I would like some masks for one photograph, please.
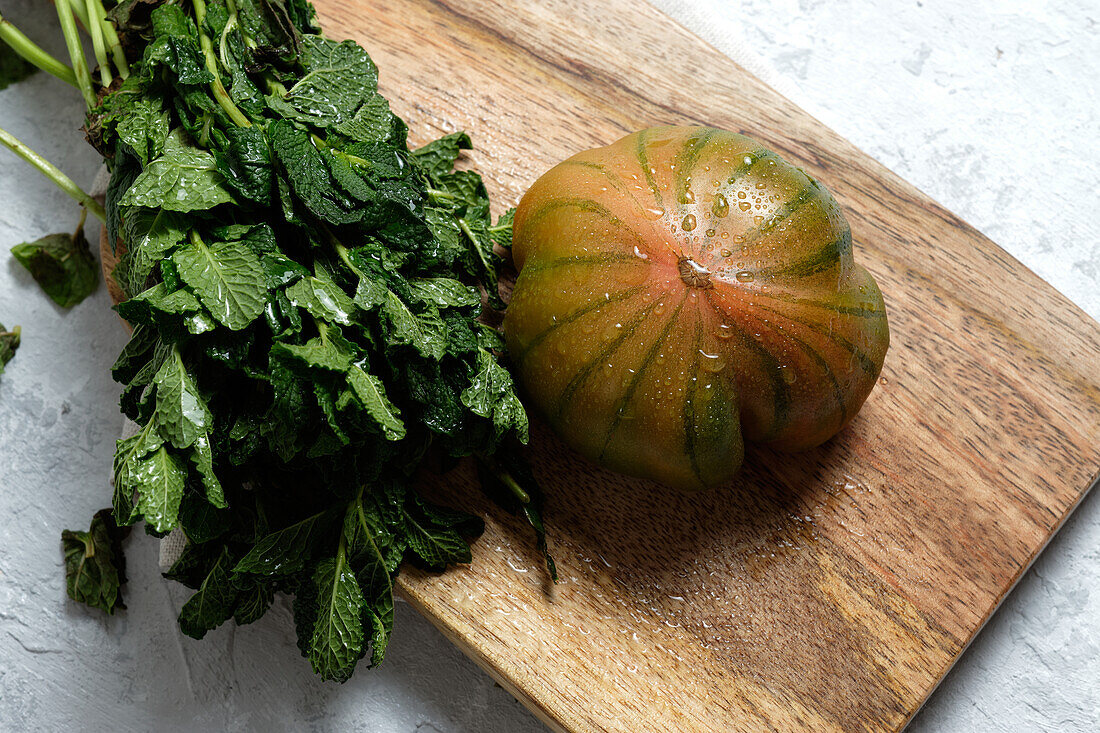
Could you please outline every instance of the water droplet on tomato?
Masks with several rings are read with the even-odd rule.
[[[750,155],[746,155],[743,159],[744,164],[746,165],[750,165],[754,162],[754,158]]]
[[[754,276],[752,272],[745,270],[737,272],[735,276],[738,281],[744,283],[748,283],[754,281]]]
[[[747,211],[751,208],[751,204],[746,201],[739,201],[739,209],[742,211]]]
[[[713,229],[707,229],[705,232],[705,236],[709,237],[713,237],[715,234],[717,232]]]
[[[697,225],[696,217],[692,214],[688,214],[682,219],[681,226],[684,231],[691,231],[695,229]]]
[[[756,215],[755,217],[754,215],[754,224],[758,226],[762,224],[764,220],[764,217],[760,215]]]
[[[608,341],[619,335],[622,331],[623,327],[621,323],[615,323],[607,326],[602,333],[603,340]]]
[[[756,183],[755,188],[759,190],[765,189],[767,184],[764,181],[760,181]]]
[[[728,324],[722,323],[724,324],[719,324],[719,329],[717,334],[720,339],[726,340],[732,338],[734,334],[733,328]]]
[[[659,315],[664,312],[666,307],[663,302],[659,302],[654,306],[653,311],[655,315]]]
[[[644,260],[648,260],[648,255],[640,250],[640,249],[636,244],[634,247],[634,255],[640,259]]]
[[[644,213],[647,219],[657,219],[664,215],[665,212],[663,208],[655,207],[652,207],[644,209]]]
[[[703,369],[712,373],[719,373],[725,366],[725,361],[720,353],[711,353],[701,349],[697,352],[703,357],[702,362]]]
[[[724,258],[728,258],[732,256],[732,251],[728,249],[724,249],[720,250],[720,255]]]
[[[722,218],[728,215],[729,209],[729,205],[725,196],[719,193],[715,195],[712,210],[713,215],[719,218]]]
[[[693,193],[690,189],[686,189],[683,194],[679,198],[679,204],[690,204],[695,202],[695,198]]]
[[[794,384],[797,380],[797,373],[788,366],[780,366],[781,378],[787,384]]]

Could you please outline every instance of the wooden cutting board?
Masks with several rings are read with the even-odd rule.
[[[440,576],[409,569],[398,581],[405,597],[550,727],[562,731],[895,731],[905,725],[1100,473],[1100,326],[1000,248],[729,60],[640,0],[510,2],[501,0],[315,0],[328,36],[353,38],[369,49],[381,71],[381,89],[409,125],[416,145],[457,128],[471,132],[476,146],[471,162],[484,175],[498,210],[513,204],[541,172],[581,149],[607,144],[629,131],[657,124],[706,124],[752,135],[824,183],[842,204],[853,229],[857,260],[871,271],[885,294],[893,339],[881,380],[858,417],[840,436],[815,451],[793,456],[750,448],[745,473],[733,486],[687,496],[595,469],[536,424],[532,441],[536,469],[548,496],[546,523],[563,582],[549,585],[527,527],[483,501],[469,470],[457,470],[430,490],[488,517],[487,533],[474,546],[474,563]]]

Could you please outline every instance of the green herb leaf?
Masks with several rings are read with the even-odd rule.
[[[116,608],[124,608],[120,587],[125,581],[125,562],[120,543],[129,533],[129,527],[119,527],[115,522],[109,508],[96,513],[87,532],[82,531],[64,530],[61,536],[65,557],[67,594],[74,600],[103,610],[112,615]]]
[[[522,404],[516,395],[513,380],[508,371],[501,366],[493,355],[485,349],[479,347],[476,365],[469,386],[461,393],[461,400],[473,413],[489,419],[493,422],[498,438],[509,432],[514,432],[522,442],[526,442],[528,435],[528,419]]]
[[[26,61],[5,43],[0,42],[0,90],[4,89],[13,84],[20,82],[35,73],[38,69],[32,64]]]
[[[21,334],[21,327],[15,326],[10,332],[0,323],[0,374],[3,374],[5,365],[13,358],[17,349],[20,344]]]
[[[72,307],[94,292],[99,282],[99,265],[92,255],[82,228],[75,235],[61,234],[49,235],[33,242],[20,244],[10,250],[16,259],[26,268],[49,297],[61,307]]]
[[[185,366],[178,347],[173,347],[172,352],[152,379],[157,386],[155,419],[157,432],[176,448],[181,450],[191,447],[198,439],[206,436],[213,426],[213,418],[205,402],[199,393]]]
[[[358,398],[363,408],[382,431],[387,440],[396,441],[405,437],[406,429],[397,409],[387,396],[381,379],[365,371],[357,365],[350,365],[347,374],[348,383]]]
[[[365,602],[359,583],[347,563],[342,546],[335,558],[322,561],[314,572],[313,581],[316,588],[317,609],[310,636],[308,656],[314,671],[324,679],[343,682],[349,679],[364,648],[364,633],[361,615]]]
[[[155,208],[179,212],[186,212],[206,210],[233,200],[222,175],[218,170],[214,157],[209,153],[189,145],[185,142],[182,130],[177,128],[167,138],[162,155],[149,163],[121,198],[120,205]]]
[[[267,293],[263,269],[254,252],[240,242],[217,242],[208,246],[198,239],[172,254],[172,260],[184,282],[196,293],[203,304],[217,320],[231,330],[238,331],[246,327],[263,312]]]
[[[182,607],[178,620],[181,631],[192,638],[201,639],[208,632],[232,617],[238,598],[238,589],[233,585],[228,568],[231,564],[227,551],[223,550],[214,565],[209,571],[196,592]]]
[[[258,541],[232,570],[238,573],[248,573],[273,576],[292,574],[303,570],[315,549],[319,538],[330,525],[325,512],[319,512],[285,528],[267,535]]]

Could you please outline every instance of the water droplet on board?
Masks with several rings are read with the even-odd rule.
[[[688,214],[682,219],[681,226],[684,231],[691,231],[695,229],[697,225],[696,217],[692,214]]]
[[[751,208],[751,204],[746,201],[739,201],[739,209],[742,211],[747,211]]]
[[[713,215],[719,218],[722,218],[728,215],[729,209],[729,205],[727,200],[723,194],[715,194],[712,210]]]
[[[754,224],[758,226],[762,224],[764,220],[764,217],[760,215],[756,215],[755,217],[754,215]]]
[[[720,236],[724,239],[728,239],[730,233],[723,231]]]
[[[754,276],[752,272],[746,270],[742,270],[737,272],[735,276],[738,282],[747,283],[753,282]]]

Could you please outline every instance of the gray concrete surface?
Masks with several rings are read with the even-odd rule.
[[[253,627],[219,629],[200,643],[179,635],[173,620],[185,594],[158,576],[155,541],[138,533],[129,542],[128,610],[110,619],[65,601],[58,532],[81,524],[106,501],[106,479],[120,418],[108,369],[125,336],[106,312],[105,291],[69,312],[54,307],[10,258],[0,253],[0,322],[24,326],[24,345],[0,381],[0,730],[325,731],[534,733],[546,729],[404,603],[397,606],[397,630],[386,664],[339,687],[317,683],[295,648],[289,610],[284,603]],[[993,2],[823,0],[653,0],[716,46],[744,60],[818,117],[982,230],[1096,317],[1100,319],[1100,232],[1095,182],[1100,169],[1098,86],[1100,78],[1100,10],[1094,0],[1004,0]],[[1100,722],[1100,501],[1095,495],[1081,506],[909,728],[913,731],[1094,731]],[[79,139],[80,99],[76,92],[43,75],[0,93],[0,123],[88,186],[98,166],[96,154]],[[0,244],[4,247],[74,226],[76,207],[5,151],[0,151]],[[54,52],[62,53],[48,3],[8,0],[2,12]]]

